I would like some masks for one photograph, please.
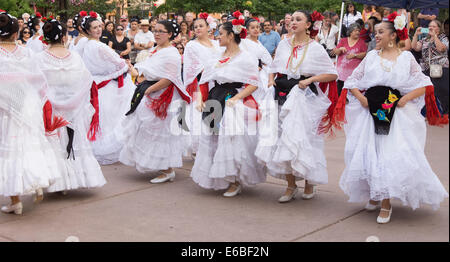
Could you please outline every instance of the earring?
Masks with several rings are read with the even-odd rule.
[[[394,45],[392,41],[390,41],[388,45],[388,47],[392,48],[393,46],[394,48]]]

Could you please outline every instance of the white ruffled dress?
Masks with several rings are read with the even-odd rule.
[[[33,52],[28,48],[17,46],[15,50],[10,52],[0,47],[0,133],[0,195],[7,196],[17,196],[31,194],[40,188],[46,188],[60,179],[63,165],[57,157],[45,133],[43,118],[43,106],[47,100],[45,96],[47,83],[44,75],[36,65]]]
[[[112,49],[100,42],[95,40],[89,40],[84,46],[83,60],[86,66],[92,75],[94,80],[97,85],[104,81],[111,80],[106,86],[98,90],[100,128],[100,132],[92,143],[94,154],[96,158],[101,165],[105,165],[112,164],[118,161],[120,152],[123,146],[123,134],[125,131],[122,126],[122,122],[125,118],[125,114],[129,109],[131,100],[136,86],[132,82],[130,73],[124,79],[124,87],[118,88],[118,81],[114,80],[128,71],[128,66],[125,61],[116,53]]]
[[[197,76],[205,70],[205,67],[210,60],[218,58],[223,48],[220,47],[217,41],[211,41],[214,47],[207,47],[196,41],[189,41],[186,46],[183,57],[183,77],[184,85],[187,90],[190,85],[196,84],[198,85]],[[201,132],[201,113],[196,109],[197,101],[196,92],[193,92],[192,102],[186,109],[186,123],[189,129],[188,140],[190,145],[187,151],[193,153],[197,153],[198,149]]]
[[[219,190],[228,188],[230,183],[239,182],[244,185],[251,186],[267,181],[263,170],[263,166],[258,163],[254,154],[258,140],[257,131],[257,123],[256,118],[258,114],[257,110],[246,105],[240,100],[233,107],[225,106],[223,117],[220,122],[219,135],[213,134],[208,126],[202,121],[202,133],[196,158],[191,174],[193,181],[203,188],[210,189]],[[218,60],[211,60],[202,75],[200,84],[209,82],[210,91],[215,85],[215,81],[220,84],[239,82],[244,84],[238,91],[241,92],[246,84],[252,85],[257,87],[259,83],[259,76],[258,63],[257,58],[242,49],[239,54],[229,60],[229,62],[221,66]]]
[[[449,195],[431,168],[424,153],[426,138],[426,122],[420,112],[424,104],[424,96],[409,102],[403,107],[397,107],[390,126],[390,131],[388,135],[379,135],[375,133],[374,121],[368,109],[361,106],[360,102],[349,92],[347,97],[349,102],[346,106],[346,119],[345,130],[347,139],[345,149],[345,161],[346,167],[340,180],[340,187],[349,197],[349,202],[366,202],[370,200],[377,201],[394,198],[401,200],[403,204],[415,209],[422,204],[429,204],[436,210],[442,201]],[[369,53],[345,83],[344,88],[364,91],[375,86],[387,86],[399,90],[402,96],[416,89],[431,85],[430,78],[424,75],[412,54],[406,51],[402,52],[395,63],[384,59],[380,57],[376,49]],[[381,62],[387,67],[392,68],[391,72],[385,72],[381,66]]]
[[[69,138],[66,126],[62,128],[58,131],[59,142],[55,148],[57,155],[66,161],[67,172],[63,172],[62,179],[47,189],[48,192],[54,192],[84,188],[93,188],[103,186],[106,182],[101,169],[93,154],[91,145],[87,135],[89,130],[92,117],[96,111],[90,103],[90,94],[93,78],[85,66],[80,56],[75,52],[71,52],[68,56],[60,58],[55,56],[46,50],[37,55],[37,61],[46,77],[49,87],[47,91],[47,95],[53,107],[53,113],[62,117],[71,123],[67,126],[74,130],[73,147],[73,151],[68,154],[67,149]]]
[[[73,39],[69,45],[69,49],[70,51],[74,51],[78,53],[82,58],[84,53],[84,48],[86,44],[89,40],[87,37],[82,37],[82,39],[81,37],[75,45],[75,40],[77,39]]]
[[[274,87],[270,87],[266,97],[262,111],[259,140],[255,153],[259,160],[266,165],[267,172],[276,178],[285,179],[286,174],[293,174],[297,180],[307,179],[309,184],[328,184],[328,177],[326,161],[324,153],[324,135],[318,133],[318,128],[331,103],[326,94],[323,93],[319,85],[315,83],[319,95],[314,94],[309,87],[303,90],[296,85],[291,90],[283,106],[278,106],[278,102],[274,100]],[[311,42],[297,51],[297,57],[292,56],[292,65],[298,65],[306,49],[306,53],[303,62],[298,69],[294,70],[287,66],[292,51],[291,38],[281,40],[277,50],[276,55],[269,71],[275,74],[279,73],[288,75],[288,79],[294,78],[298,79],[302,76],[308,77],[323,74],[338,74],[332,62],[323,47],[315,41]]]
[[[141,173],[178,168],[183,166],[183,154],[187,146],[186,139],[182,134],[181,129],[178,123],[178,118],[183,100],[181,94],[186,98],[190,99],[184,88],[181,78],[181,57],[175,47],[170,46],[153,53],[156,47],[150,50],[150,56],[143,61],[134,65],[140,75],[144,76],[147,81],[158,81],[162,79],[169,79],[175,86],[172,99],[165,119],[158,118],[155,114],[148,106],[151,100],[147,97],[144,97],[134,112],[128,116],[123,123],[124,137],[125,144],[120,154],[120,162],[126,165],[135,167]],[[156,99],[167,90],[163,89],[150,94],[151,98]],[[130,109],[130,102],[127,107]]]

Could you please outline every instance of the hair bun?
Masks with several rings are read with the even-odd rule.
[[[14,24],[15,18],[2,9],[0,12],[0,37],[8,37],[17,32],[18,32],[18,26],[17,19],[15,23]]]

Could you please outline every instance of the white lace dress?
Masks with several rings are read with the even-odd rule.
[[[75,43],[76,38],[72,40],[69,46],[69,50],[77,52],[82,58],[84,53],[84,48],[86,44],[89,40],[87,37],[82,37],[81,40],[80,38],[76,44]]]
[[[118,161],[120,152],[123,146],[123,136],[124,130],[122,126],[122,122],[125,118],[125,114],[129,109],[130,103],[136,86],[132,82],[130,74],[125,77],[123,87],[119,88],[118,81],[113,80],[128,72],[128,66],[125,61],[116,53],[112,49],[100,42],[95,40],[89,40],[84,46],[83,60],[86,66],[92,75],[95,82],[98,85],[104,81],[112,80],[105,86],[98,90],[99,109],[100,121],[100,132],[97,136],[96,140],[92,142],[95,157],[101,165],[105,165],[114,163]]]
[[[135,111],[127,117],[123,124],[125,146],[120,154],[120,160],[123,164],[135,167],[140,173],[163,170],[182,167],[183,163],[182,158],[187,145],[185,138],[182,133],[178,123],[178,116],[180,112],[182,101],[190,102],[190,98],[184,88],[181,78],[181,57],[176,48],[171,46],[154,52],[156,47],[150,50],[150,55],[142,62],[135,64],[135,69],[149,81],[158,81],[162,79],[168,79],[173,83],[172,99],[165,118],[159,118],[149,106],[151,101],[148,97],[144,97]],[[151,99],[157,99],[165,92],[171,89],[171,85],[169,87],[150,94]],[[127,107],[130,109],[130,102]]]
[[[257,123],[256,118],[258,114],[257,110],[244,104],[241,99],[233,107],[225,106],[223,117],[220,122],[219,135],[213,134],[208,126],[202,120],[202,133],[196,158],[191,174],[193,181],[203,188],[218,190],[228,188],[230,183],[239,182],[244,185],[251,186],[265,182],[266,177],[263,171],[263,166],[258,163],[254,154],[258,140],[257,131]],[[200,83],[209,82],[210,89],[214,88],[216,81],[219,85],[227,83],[242,83],[242,87],[237,90],[241,92],[247,84],[258,87],[259,79],[258,61],[254,56],[243,50],[239,54],[229,60],[229,62],[221,65],[218,59],[210,61],[203,74]]]
[[[270,87],[266,100],[271,100],[273,104],[266,104],[262,109],[263,113],[258,144],[255,154],[262,163],[266,164],[268,174],[278,178],[285,179],[286,174],[293,174],[297,180],[307,179],[310,184],[327,184],[328,178],[326,159],[324,153],[324,141],[323,134],[319,134],[318,130],[322,118],[326,113],[331,103],[316,82],[318,95],[314,94],[309,87],[303,90],[296,85],[291,90],[283,106],[279,106],[274,99],[274,87]],[[297,56],[292,55],[292,65],[298,65],[306,49],[303,63],[296,69],[287,66],[292,53],[291,37],[281,41],[277,49],[276,55],[269,71],[275,74],[279,73],[287,75],[288,79],[294,78],[299,80],[302,75],[308,77],[323,74],[337,74],[332,62],[323,47],[315,41],[311,41],[308,46],[297,50]]]
[[[17,196],[31,194],[40,188],[46,188],[61,178],[64,167],[57,158],[45,133],[43,117],[43,106],[47,100],[45,96],[47,84],[44,74],[36,66],[36,62],[30,49],[17,45],[15,50],[10,52],[0,47],[0,133],[0,195],[7,196]]]
[[[195,153],[197,152],[201,133],[201,113],[196,109],[197,101],[196,91],[193,92],[189,90],[197,90],[198,84],[197,76],[203,72],[207,63],[212,59],[216,59],[220,54],[222,49],[219,45],[217,41],[211,41],[213,47],[207,47],[196,41],[189,41],[186,46],[183,57],[183,79],[185,88],[192,97],[192,102],[186,109],[186,122],[189,130],[188,139],[190,145],[188,151]]]
[[[349,197],[349,202],[366,202],[371,199],[376,201],[393,198],[401,200],[403,204],[415,209],[422,204],[429,204],[436,210],[448,194],[427,161],[424,151],[426,139],[426,127],[425,118],[419,113],[424,104],[424,96],[409,102],[403,107],[397,107],[390,126],[390,131],[388,135],[379,135],[375,133],[374,121],[368,109],[361,106],[360,102],[349,92],[347,97],[349,102],[346,106],[346,121],[345,130],[347,139],[345,149],[345,161],[346,167],[340,180],[340,187]],[[345,83],[344,88],[364,91],[375,86],[387,86],[399,90],[402,96],[416,89],[431,85],[430,79],[422,73],[421,69],[410,52],[404,51],[397,59],[396,63],[383,59],[379,56],[378,51],[374,50],[369,53]],[[385,72],[381,66],[381,58],[384,66],[392,68],[391,72]]]
[[[91,145],[87,135],[89,130],[92,117],[96,111],[90,103],[90,94],[93,78],[85,66],[80,56],[75,52],[71,52],[68,56],[61,58],[55,56],[47,51],[44,51],[36,55],[36,59],[47,79],[49,87],[47,91],[47,95],[52,104],[54,113],[62,117],[71,123],[66,127],[61,128],[58,133],[59,141],[55,150],[65,161],[67,166],[67,170],[60,181],[48,188],[48,192],[55,192],[67,190],[72,190],[80,188],[93,188],[103,186],[106,182],[99,165],[93,154]],[[73,151],[67,152],[67,148],[69,139],[67,127],[74,130],[73,143],[72,142]]]
[[[43,50],[47,49],[47,45],[42,42],[42,35],[40,36],[34,36],[28,40],[25,46],[31,50],[36,53],[42,52]]]

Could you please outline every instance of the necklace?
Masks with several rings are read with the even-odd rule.
[[[381,67],[383,70],[383,71],[387,72],[391,72],[392,70],[395,66],[397,62],[397,58],[392,64],[393,65],[389,67],[384,65],[383,63],[383,59],[382,55],[383,49],[381,49],[379,53],[380,59],[380,63]],[[398,52],[401,53],[400,49],[397,49]]]
[[[295,46],[294,45],[294,38],[293,36],[291,46],[292,44],[291,54],[288,61],[287,69],[294,74],[295,74],[303,62],[306,56],[306,55],[309,45],[312,41],[308,41],[307,43],[303,45],[300,43],[299,45]],[[296,66],[293,66],[293,57],[297,58],[297,49],[302,49],[300,48],[305,47],[305,49],[300,60]]]

